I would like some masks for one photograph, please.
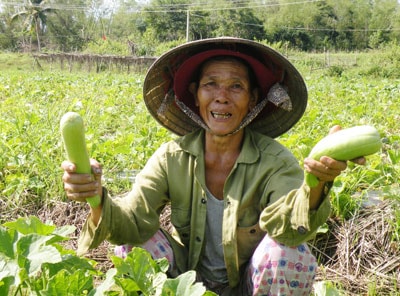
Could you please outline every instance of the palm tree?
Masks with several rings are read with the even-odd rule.
[[[57,10],[46,5],[47,0],[29,0],[29,3],[25,6],[24,10],[15,14],[11,18],[11,22],[13,22],[20,18],[24,18],[24,27],[27,31],[31,33],[35,30],[37,41],[38,47],[38,51],[41,52],[41,45],[39,36],[41,32],[42,33],[46,26],[47,14]],[[32,43],[32,39],[30,42]]]

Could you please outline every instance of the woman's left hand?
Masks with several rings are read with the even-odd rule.
[[[324,156],[318,161],[311,158],[304,158],[304,167],[307,172],[312,174],[317,177],[320,181],[324,182],[328,182],[332,181],[341,174],[341,172],[347,168],[347,163],[344,161],[338,161],[326,156]]]
[[[319,161],[309,158],[304,158],[304,167],[306,171],[316,176],[320,181],[324,182],[328,182],[332,181],[344,171],[347,167],[347,161],[338,161],[327,156],[322,156]],[[350,160],[355,163],[360,165],[364,165],[366,161],[365,157],[361,157],[356,159]],[[335,125],[330,129],[329,134],[335,133],[341,129],[340,125]]]

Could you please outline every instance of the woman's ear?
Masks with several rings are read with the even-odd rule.
[[[193,96],[195,100],[195,105],[198,106],[197,91],[197,84],[194,82],[193,82],[189,84],[189,90],[190,92]]]

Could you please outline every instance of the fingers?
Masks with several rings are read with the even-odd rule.
[[[327,182],[332,181],[341,174],[341,172],[347,168],[346,162],[341,161],[337,161],[328,157],[324,156],[318,161],[307,157],[304,161],[304,167],[307,172],[311,173],[317,177],[321,181]]]
[[[90,159],[91,168],[93,173],[95,177],[95,179],[99,179],[99,176],[101,179],[102,172],[102,168],[101,164],[94,159]]]
[[[64,183],[77,184],[77,185],[90,183],[95,181],[95,179],[94,175],[90,174],[80,174],[72,172],[64,171],[64,173],[62,177],[62,179]]]
[[[326,156],[322,156],[324,157],[321,157],[320,162],[324,167],[324,171],[326,171],[329,173],[328,174],[337,176],[348,167],[346,161],[338,161],[332,158]]]
[[[331,127],[329,131],[329,134],[332,134],[340,130],[341,130],[341,126],[337,125],[336,125],[332,127]]]
[[[69,161],[66,160],[62,162],[61,167],[62,170],[72,173],[76,171],[76,167],[75,164]]]
[[[75,201],[82,202],[86,201],[86,197],[91,197],[97,195],[101,186],[99,183],[92,174],[82,174],[70,173],[65,171],[63,175],[62,179],[64,183],[64,189],[68,198]]]
[[[94,175],[101,175],[102,173],[102,168],[101,164],[94,159],[90,159],[90,163],[92,171]],[[73,163],[67,160],[64,160],[61,165],[61,169],[70,173],[72,173],[76,171],[76,165]]]
[[[81,202],[85,202],[87,197],[92,197],[96,195],[102,196],[102,186],[101,182],[102,172],[102,168],[100,164],[95,160],[91,160],[92,174],[84,174],[76,173],[76,166],[72,163],[68,161],[64,161],[61,165],[61,167],[64,171],[62,178],[64,185],[64,189],[68,198],[71,200]]]
[[[350,161],[355,163],[356,164],[361,165],[365,165],[366,163],[366,158],[364,157],[360,157],[355,159],[350,160]]]
[[[83,184],[78,184],[64,183],[64,187],[67,197],[71,200],[79,202],[85,202],[87,197],[92,197],[99,194],[98,186],[97,182],[93,182],[89,183]]]

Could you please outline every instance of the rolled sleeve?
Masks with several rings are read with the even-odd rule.
[[[89,215],[82,228],[80,236],[78,240],[78,244],[77,255],[84,255],[89,249],[96,248],[101,242],[107,238],[108,234],[108,230],[107,225],[110,219],[110,211],[108,211],[109,207],[110,200],[109,199],[107,190],[103,188],[103,201],[102,214],[97,226],[93,222],[90,215]]]
[[[269,235],[276,240],[288,246],[295,246],[310,240],[315,234],[320,225],[324,223],[329,216],[331,209],[329,198],[329,189],[323,193],[321,205],[315,210],[310,210],[309,203],[310,189],[308,185],[304,184],[298,189],[293,190],[288,194],[267,207],[263,212],[260,219],[260,224],[261,228],[268,232]]]
[[[129,194],[117,197],[110,197],[106,190],[103,191],[103,205],[101,217],[97,226],[92,222],[90,214],[82,229],[78,243],[78,253],[82,254],[93,248],[96,248],[102,241],[107,240],[112,243],[117,245],[121,244],[140,245],[149,239],[160,227],[159,216],[164,207],[169,201],[167,194],[167,183],[162,165],[163,161],[162,151],[152,157],[141,172],[137,175],[135,184]]]

